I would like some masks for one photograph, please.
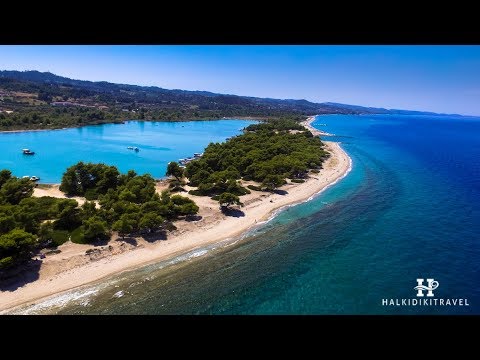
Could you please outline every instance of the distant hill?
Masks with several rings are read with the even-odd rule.
[[[97,96],[97,100],[107,103],[127,103],[136,102],[150,105],[161,104],[169,101],[179,104],[196,105],[200,107],[211,107],[215,108],[233,105],[243,106],[253,113],[252,115],[270,110],[285,111],[310,114],[323,113],[357,113],[357,111],[328,104],[315,103],[304,100],[259,98],[224,94],[219,94],[206,91],[169,90],[153,86],[142,86],[123,84],[116,84],[102,81],[96,82],[70,79],[47,72],[29,71],[0,71],[0,87],[7,90],[33,92],[45,91],[53,96],[66,96],[85,100],[90,97]],[[45,88],[45,84],[50,86]]]
[[[421,111],[408,110],[392,109],[379,108],[373,107],[368,107],[338,103],[330,102],[326,102],[322,105],[329,105],[338,109],[347,109],[352,111],[356,111],[360,113],[390,114],[413,115],[449,115],[462,116],[458,114],[448,114],[431,112]]]
[[[390,113],[407,114],[432,114],[427,113],[358,106],[328,102],[324,103],[316,103],[301,99],[283,99],[263,98],[214,93],[206,91],[171,90],[153,86],[143,86],[111,83],[103,81],[96,82],[72,79],[47,72],[31,71],[5,71],[0,71],[0,129],[7,130],[13,129],[52,128],[67,126],[78,126],[136,119],[149,120],[180,121],[202,119],[217,119],[225,117],[250,117],[267,119],[284,118],[299,120],[307,115],[324,114],[386,114]]]

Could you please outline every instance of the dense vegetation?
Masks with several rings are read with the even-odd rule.
[[[266,119],[276,119],[287,116],[292,117],[325,113],[360,113],[358,109],[353,110],[336,105],[311,103],[305,100],[281,100],[217,94],[203,91],[168,90],[156,87],[146,87],[130,85],[74,80],[49,73],[42,73],[35,71],[20,72],[16,71],[0,71],[0,130],[68,127],[117,122],[136,119],[145,120],[180,121],[202,119],[219,119],[223,117],[252,117]]]
[[[77,195],[84,196],[91,200],[98,199],[101,207],[97,212],[96,207],[90,207],[91,216],[99,217],[114,229],[122,233],[157,231],[167,220],[173,220],[180,216],[195,215],[198,211],[198,206],[190,199],[177,195],[170,196],[169,192],[165,191],[160,195],[155,192],[155,180],[148,174],[139,176],[132,169],[126,174],[120,174],[115,167],[102,164],[85,163],[81,162],[67,169],[62,178],[60,189],[70,195]]]
[[[304,119],[300,116],[292,117],[284,116],[277,119],[256,124],[252,124],[245,128],[246,131],[258,131],[262,130],[271,131],[285,131],[292,130],[303,131],[306,129],[298,122]]]
[[[196,214],[200,208],[190,199],[164,191],[159,195],[155,190],[155,180],[149,175],[138,176],[133,170],[121,175],[115,167],[105,165],[80,162],[68,169],[63,175],[61,189],[70,195],[88,196],[91,200],[98,199],[98,205],[93,201],[86,201],[81,207],[74,199],[60,199],[49,197],[32,197],[34,185],[30,180],[13,177],[8,169],[0,171],[0,270],[29,259],[34,251],[47,247],[56,246],[70,239],[75,242],[86,243],[109,238],[111,229],[117,231],[123,236],[132,233],[148,233],[171,228],[171,221],[181,216],[188,216]]]
[[[323,145],[320,139],[312,136],[310,132],[293,120],[281,120],[247,126],[245,134],[235,137],[224,143],[212,143],[205,149],[203,157],[186,165],[185,174],[189,179],[190,185],[198,188],[189,192],[195,195],[221,196],[213,198],[219,199],[221,204],[231,204],[232,195],[239,196],[251,192],[240,185],[239,179],[256,181],[261,185],[248,185],[249,189],[263,191],[273,191],[285,183],[287,178],[297,181],[305,178],[309,169],[318,170],[328,155],[323,149]],[[229,193],[228,197],[221,194]]]
[[[53,243],[52,236],[55,230],[62,230],[72,217],[72,209],[76,209],[78,204],[75,200],[46,197],[38,198],[32,197],[34,183],[26,179],[20,179],[12,176],[10,171],[3,169],[0,173],[0,269],[11,266],[16,263],[29,258],[33,249],[43,246],[47,246]],[[54,225],[45,221],[55,219]],[[55,236],[60,235],[55,232]]]

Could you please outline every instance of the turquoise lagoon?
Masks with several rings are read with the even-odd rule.
[[[222,142],[227,138],[241,133],[241,129],[253,122],[246,120],[219,120],[217,121],[168,122],[154,122],[130,121],[123,124],[111,124],[47,131],[34,131],[7,133],[0,134],[0,169],[10,169],[15,176],[39,176],[41,183],[59,183],[66,168],[80,161],[89,162],[102,162],[109,165],[115,165],[123,172],[133,169],[140,174],[149,173],[156,178],[164,177],[168,162],[192,156],[194,152],[201,152],[211,142]],[[23,155],[22,149],[27,148],[36,153],[32,156]],[[138,147],[140,151],[136,152],[126,148],[130,146]]]

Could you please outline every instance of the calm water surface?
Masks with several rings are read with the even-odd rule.
[[[17,176],[39,176],[42,183],[59,183],[66,168],[80,161],[89,162],[100,162],[116,166],[123,172],[133,169],[140,174],[149,173],[157,179],[164,176],[168,162],[192,156],[196,152],[201,152],[211,142],[222,142],[228,137],[242,133],[239,131],[253,121],[239,120],[220,120],[218,121],[165,122],[153,122],[131,121],[124,124],[110,124],[50,131],[36,131],[0,134],[0,169],[9,169]],[[28,148],[36,154],[28,157],[22,154],[22,148]],[[130,146],[138,147],[140,151],[136,152],[126,148]]]

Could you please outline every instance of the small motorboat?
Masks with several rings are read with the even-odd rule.
[[[127,149],[136,151],[137,153],[139,150],[139,148],[138,147],[128,146]]]
[[[26,155],[33,155],[36,153],[28,149],[22,149],[23,154]]]
[[[28,179],[31,181],[39,181],[40,179],[40,178],[36,176],[32,176]]]

